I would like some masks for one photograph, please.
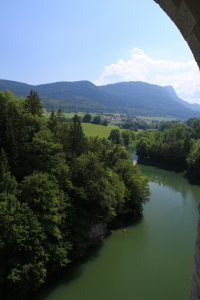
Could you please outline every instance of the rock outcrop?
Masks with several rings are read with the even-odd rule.
[[[101,224],[96,224],[92,225],[90,234],[89,235],[89,236],[91,240],[91,245],[95,245],[99,243],[101,241],[102,241],[105,236],[106,236],[107,232],[107,224],[105,223],[99,223]]]

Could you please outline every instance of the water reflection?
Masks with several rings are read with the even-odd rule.
[[[196,218],[198,214],[196,207],[200,188],[196,186],[191,186],[182,174],[168,171],[152,167],[139,165],[142,172],[150,178],[151,201],[144,205],[144,217],[136,222],[127,223],[125,229],[117,230],[103,242],[95,247],[88,250],[87,255],[78,260],[62,271],[59,275],[55,275],[40,291],[33,299],[36,300],[64,300],[68,299],[83,300],[130,300],[134,299],[143,300],[164,300],[173,299],[180,300],[189,298],[190,284],[190,278],[192,273],[192,269],[194,252],[194,245],[196,237]]]
[[[200,201],[199,192],[199,186],[191,185],[189,184],[187,179],[185,178],[183,173],[177,173],[172,171],[168,171],[155,167],[142,165],[138,164],[138,165],[144,175],[145,174],[150,180],[150,182],[157,184],[162,187],[167,187],[173,191],[176,192],[181,193],[183,199],[190,197],[194,198],[196,201]]]
[[[48,279],[46,283],[42,286],[42,288],[37,291],[30,300],[35,300],[33,299],[41,300],[48,299],[56,290],[61,288],[62,286],[66,286],[70,284],[72,281],[76,280],[82,275],[87,264],[97,258],[98,258],[99,254],[101,250],[104,245],[104,242],[102,242],[97,245],[90,248],[89,248],[84,256],[78,259],[66,267],[62,269],[60,273],[56,273]]]

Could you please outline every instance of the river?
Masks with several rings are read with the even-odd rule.
[[[56,275],[35,295],[34,300],[184,300],[188,300],[190,291],[190,281],[192,273],[195,241],[198,214],[197,209],[197,204],[200,199],[200,187],[189,184],[182,174],[163,170],[153,167],[140,165],[142,172],[150,178],[151,201],[144,206],[144,218],[126,226],[125,230],[116,230],[100,244],[92,248],[90,248],[85,256],[67,267],[58,275]]]

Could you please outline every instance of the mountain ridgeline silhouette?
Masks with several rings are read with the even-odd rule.
[[[186,119],[192,117],[200,117],[200,105],[196,104],[192,105],[181,99],[177,96],[172,86],[163,87],[138,81],[124,82],[114,84],[110,84],[102,86],[97,86],[88,81],[64,82],[59,82],[47,84],[35,85],[31,85],[14,81],[6,80],[0,80],[0,91],[9,90],[18,98],[23,98],[27,96],[32,89],[37,92],[45,108],[49,111],[60,108],[64,111],[69,111],[76,112],[81,111],[85,112],[108,113],[118,113],[131,115],[152,116],[169,116],[177,118]]]

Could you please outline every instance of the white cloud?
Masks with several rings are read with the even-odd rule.
[[[124,81],[142,81],[163,86],[168,85],[172,85],[176,91],[179,97],[185,100],[192,102],[200,102],[200,73],[197,65],[195,61],[191,60],[187,62],[174,61],[166,60],[157,60],[150,57],[145,54],[143,50],[137,48],[133,48],[130,52],[130,59],[126,61],[121,59],[115,63],[104,67],[103,73],[98,80],[94,81],[94,84],[98,85],[102,85]]]

